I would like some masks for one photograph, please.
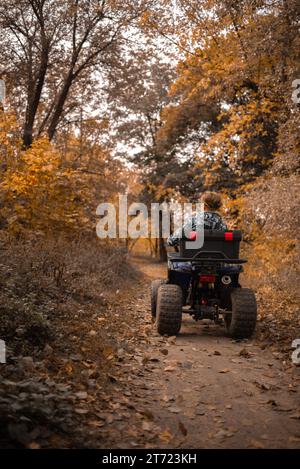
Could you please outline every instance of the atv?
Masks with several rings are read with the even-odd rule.
[[[239,276],[247,260],[239,258],[239,250],[242,234],[240,230],[226,231],[204,230],[204,242],[202,248],[187,248],[186,242],[196,241],[197,233],[192,231],[188,237],[182,237],[179,241],[179,245],[174,253],[168,253],[168,275],[167,279],[154,280],[151,285],[151,311],[159,334],[171,336],[179,334],[181,326],[183,313],[189,314],[196,320],[211,319],[217,324],[224,324],[227,332],[231,337],[241,339],[251,337],[255,329],[257,316],[257,307],[254,293],[251,289],[240,287]]]

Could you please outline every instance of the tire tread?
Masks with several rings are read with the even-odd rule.
[[[227,327],[228,332],[231,337],[236,338],[247,338],[251,337],[254,332],[256,324],[257,316],[257,306],[255,296],[253,290],[246,288],[237,288],[232,291],[231,295],[232,309],[232,316],[231,321]]]
[[[176,335],[180,332],[182,317],[182,292],[181,288],[177,285],[169,284],[164,284],[159,287],[158,292],[157,299],[156,322],[157,329],[159,334],[173,336],[171,335]]]

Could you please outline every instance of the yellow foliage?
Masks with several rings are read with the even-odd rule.
[[[258,160],[260,165],[267,166],[269,160],[263,161],[259,147],[261,143],[261,137],[265,137],[267,134],[264,123],[267,116],[274,112],[274,105],[266,99],[249,101],[249,103],[238,106],[233,106],[227,111],[222,112],[219,117],[219,120],[224,120],[225,122],[221,130],[213,134],[207,142],[201,146],[200,153],[210,155],[214,158],[214,164],[216,168],[226,157],[226,162],[229,168],[235,170],[250,164],[254,165]]]
[[[96,222],[95,215],[96,207],[101,201],[100,196],[107,198],[115,192],[116,180],[125,177],[109,161],[109,155],[97,145],[93,149],[94,154],[92,159],[88,147],[84,148],[84,153],[79,161],[78,153],[82,150],[81,144],[76,137],[71,136],[68,150],[64,153],[44,138],[37,139],[28,150],[22,150],[18,139],[15,135],[17,123],[13,115],[2,115],[0,127],[0,148],[6,156],[5,160],[6,164],[0,185],[0,193],[2,202],[0,208],[0,219],[2,226],[6,226],[8,232],[14,235],[19,235],[28,231],[36,233],[56,233],[65,232],[73,236],[80,232],[91,232],[94,228]],[[92,166],[94,159],[96,163]]]
[[[21,146],[21,140],[18,131],[18,124],[14,112],[3,112],[0,108],[0,151],[1,163],[6,165],[8,164],[12,165],[16,162]]]

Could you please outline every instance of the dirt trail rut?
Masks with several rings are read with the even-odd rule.
[[[255,339],[246,341],[236,342],[225,336],[223,328],[212,323],[201,325],[185,315],[180,335],[176,338],[160,337],[151,323],[149,299],[149,287],[151,279],[165,277],[166,266],[139,259],[133,259],[135,266],[143,272],[144,278],[137,293],[128,300],[127,308],[132,319],[131,328],[133,336],[130,347],[131,352],[125,350],[121,361],[117,364],[119,381],[111,395],[111,404],[116,410],[116,417],[101,431],[105,447],[218,448],[300,448],[300,415],[299,394],[300,374],[297,368],[281,362],[269,350],[264,350],[261,343]]]

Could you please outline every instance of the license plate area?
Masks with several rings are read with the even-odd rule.
[[[216,275],[217,273],[217,271],[220,266],[215,263],[212,262],[212,263],[207,262],[203,263],[198,262],[196,263],[192,263],[192,267],[195,272],[204,275]]]

